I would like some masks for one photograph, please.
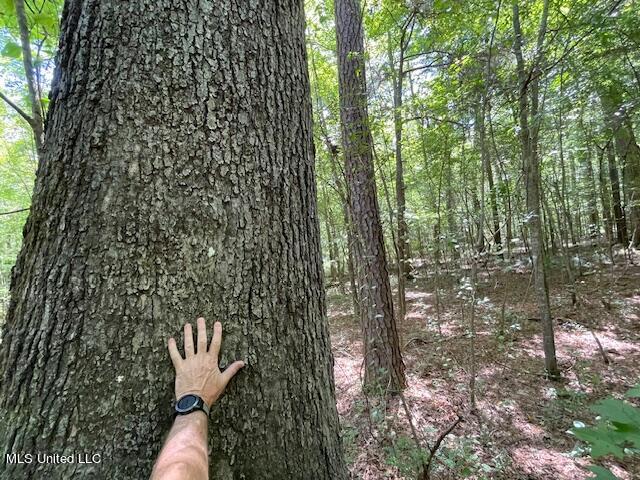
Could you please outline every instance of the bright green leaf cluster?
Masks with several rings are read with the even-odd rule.
[[[608,455],[612,455],[620,459],[629,454],[629,449],[640,450],[640,409],[626,401],[612,398],[608,398],[597,403],[591,407],[592,411],[598,414],[598,422],[592,427],[575,428],[570,431],[578,438],[588,443],[591,448],[591,456],[596,459]],[[616,477],[606,468],[595,466],[590,469],[596,474],[596,479],[615,479]],[[627,398],[640,397],[640,384],[630,390],[626,395]]]

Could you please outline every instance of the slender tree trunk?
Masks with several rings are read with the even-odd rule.
[[[339,278],[337,266],[338,262],[337,257],[337,250],[333,233],[331,215],[331,211],[328,206],[329,200],[328,194],[324,188],[323,191],[323,198],[325,206],[324,216],[325,216],[324,222],[325,230],[325,234],[327,238],[326,253],[328,253],[329,261],[329,275],[332,283],[339,283],[340,279]]]
[[[38,94],[38,86],[32,57],[29,31],[25,9],[25,4],[24,0],[15,0],[16,16],[20,33],[21,46],[23,62],[29,95],[29,99],[31,106],[31,117],[29,123],[33,131],[34,140],[38,157],[40,160],[43,156],[44,136],[44,126],[43,115],[40,96]]]
[[[573,220],[575,237],[572,241],[572,243],[577,244],[584,236],[582,216],[582,208],[581,195],[572,194],[579,191],[576,165],[575,156],[569,156],[570,184],[570,192],[568,195],[568,199],[574,199],[574,201],[570,208],[570,212],[574,212],[574,216]]]
[[[495,138],[491,113],[490,109],[488,114],[490,134],[497,165],[499,172],[497,174],[499,182],[501,181],[505,191],[502,197],[503,200],[505,221],[506,245],[507,257],[511,259],[511,247],[513,236],[513,222],[512,199],[509,176],[508,178],[501,162]]]
[[[558,242],[560,235],[554,224],[553,213],[549,205],[548,196],[542,196],[541,203],[543,215],[543,219],[542,223],[543,227],[543,234],[546,233],[546,238],[548,238],[548,242],[545,249],[544,248],[545,253],[550,251],[552,255],[556,255],[558,251],[558,244],[562,241]]]
[[[616,227],[616,235],[618,243],[626,245],[628,240],[626,216],[622,204],[620,189],[620,184],[618,170],[616,163],[615,151],[611,140],[607,145],[607,161],[609,169],[609,175],[611,186],[614,220]]]
[[[587,197],[587,202],[589,209],[589,217],[590,221],[589,232],[590,237],[595,240],[599,235],[599,214],[597,205],[598,193],[597,193],[595,177],[591,155],[591,148],[587,146],[587,151],[584,159],[584,163],[587,183],[587,187],[585,193]]]
[[[352,299],[353,311],[356,317],[360,318],[360,308],[359,291],[356,277],[355,260],[355,254],[354,250],[355,246],[354,233],[353,231],[354,227],[348,213],[348,206],[345,206],[344,216],[347,227],[347,239],[348,243],[347,258],[347,266],[349,277],[350,287]]]
[[[564,113],[562,108],[560,108],[557,118],[558,146],[559,148],[559,160],[561,172],[561,190],[558,194],[562,209],[562,216],[566,223],[572,243],[576,244],[576,237],[574,227],[573,217],[569,205],[569,201],[571,197],[567,184],[566,164],[564,152],[564,137],[563,133],[564,129]],[[563,68],[560,73],[560,93],[562,98],[564,94],[563,74],[564,70]],[[566,248],[569,249],[569,241],[567,237],[566,242]],[[558,218],[560,224],[560,215]]]
[[[322,274],[302,2],[205,1],[187,6],[164,0],[127,2],[87,0],[66,2],[47,124],[45,155],[38,169],[31,212],[25,228],[23,246],[13,273],[10,304],[0,349],[0,436],[3,452],[101,453],[103,463],[90,465],[38,463],[2,466],[0,479],[83,478],[146,479],[172,421],[173,372],[165,340],[198,315],[224,322],[225,336],[220,364],[243,358],[247,364],[212,411],[210,476],[216,479],[346,479],[346,471],[341,453]]]
[[[335,12],[338,54],[338,69],[342,139],[350,204],[350,215],[354,223],[354,237],[357,278],[360,289],[360,310],[364,341],[364,361],[365,369],[364,388],[373,391],[401,391],[405,386],[404,365],[401,357],[386,260],[384,242],[376,193],[371,135],[368,120],[362,22],[360,6],[358,0],[335,0]]]
[[[605,165],[604,160],[606,149],[598,147],[598,173],[600,196],[603,214],[603,220],[605,228],[605,232],[608,244],[611,245],[614,243],[613,227],[613,217],[610,189],[607,181],[608,169]]]
[[[501,252],[500,256],[504,258],[501,235],[496,191],[494,186],[494,182],[490,155],[485,123],[486,119],[491,117],[491,104],[490,99],[492,79],[492,58],[494,41],[503,0],[499,0],[498,4],[495,21],[487,48],[487,60],[485,66],[485,72],[484,85],[482,97],[482,121],[481,125],[482,133],[482,147],[485,152],[483,156],[485,160],[484,165],[486,172],[489,189],[490,202],[492,215],[493,231],[493,241],[497,252]]]
[[[498,208],[497,195],[494,182],[491,161],[489,160],[486,164],[486,172],[489,185],[490,204],[491,204],[493,227],[493,238],[497,251],[502,251],[502,240]]]
[[[540,179],[540,172],[537,143],[538,119],[538,81],[542,70],[540,65],[543,39],[546,31],[546,23],[548,12],[548,0],[544,0],[543,10],[538,37],[538,42],[534,69],[529,76],[526,72],[522,52],[523,39],[520,24],[518,2],[514,0],[513,5],[513,23],[515,35],[514,50],[516,55],[519,85],[519,114],[520,132],[527,197],[527,213],[530,236],[530,249],[534,274],[534,280],[536,296],[543,328],[543,345],[545,357],[545,365],[547,373],[552,379],[559,376],[556,355],[553,326],[547,285],[546,266],[543,244],[543,230],[541,220]],[[529,114],[533,120],[534,125],[530,124]],[[531,106],[528,100],[531,95]]]
[[[393,54],[391,36],[388,40],[388,54],[390,66],[392,73],[393,98],[394,148],[396,167],[396,221],[397,231],[396,240],[398,287],[398,319],[404,319],[406,312],[405,290],[407,277],[411,269],[408,260],[407,250],[408,240],[408,230],[405,216],[406,204],[404,172],[404,167],[402,154],[403,140],[403,121],[402,112],[403,104],[404,68],[404,56],[411,34],[407,29],[413,25],[413,15],[403,26],[400,40],[398,65],[396,70]]]
[[[445,170],[446,172],[445,203],[446,210],[447,230],[448,243],[451,247],[452,253],[452,257],[455,261],[460,258],[460,253],[458,248],[459,244],[459,228],[457,220],[457,210],[455,202],[455,198],[453,182],[453,173],[451,151],[447,141],[446,148],[445,163],[446,167],[441,170],[440,179],[442,183],[442,175]]]
[[[559,228],[560,242],[563,252],[562,257],[567,275],[571,296],[572,306],[575,307],[577,303],[577,294],[575,286],[575,277],[571,263],[571,256],[569,248],[569,238],[566,229]],[[560,214],[560,209],[558,206],[558,202],[556,202],[556,214],[559,219],[563,217]]]
[[[476,129],[478,146],[481,156],[481,165],[479,186],[480,192],[479,207],[476,211],[478,227],[476,245],[476,251],[482,254],[485,250],[484,228],[486,220],[485,209],[486,204],[485,185],[485,177],[487,170],[487,165],[489,161],[488,156],[488,149],[486,143],[485,124],[486,102],[486,96],[483,92],[479,103],[480,107],[476,109],[475,115],[478,128]]]
[[[360,316],[360,306],[354,262],[354,252],[355,244],[354,223],[351,218],[349,212],[349,194],[345,182],[343,169],[338,173],[339,158],[338,160],[338,148],[328,142],[331,155],[331,170],[333,179],[337,187],[341,202],[344,221],[347,233],[347,263],[354,315]]]
[[[418,247],[418,253],[420,256],[420,260],[423,261],[426,257],[425,245],[422,232],[422,228],[420,224],[418,223],[416,227],[416,231]]]

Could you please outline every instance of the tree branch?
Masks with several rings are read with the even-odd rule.
[[[24,68],[30,97],[32,112],[32,120],[31,125],[33,130],[38,156],[40,157],[42,152],[44,136],[43,117],[42,111],[37,91],[36,82],[34,76],[34,71],[28,27],[24,0],[15,0],[15,6],[20,35]]]
[[[31,128],[33,128],[33,124],[34,122],[31,116],[30,116],[25,112],[18,106],[8,98],[5,94],[0,91],[0,98],[3,100],[21,116],[29,124]]]
[[[30,210],[30,207],[26,207],[28,208],[24,208],[16,210],[5,212],[0,212],[0,216],[4,215],[8,215],[22,212]]]
[[[445,439],[463,419],[463,416],[458,415],[456,420],[445,430],[439,435],[433,447],[429,447],[430,453],[429,458],[424,468],[422,475],[421,480],[429,480],[429,470],[436,453],[444,439]]]

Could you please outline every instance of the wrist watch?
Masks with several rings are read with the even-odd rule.
[[[192,394],[187,394],[178,399],[175,405],[175,409],[174,416],[179,415],[185,415],[199,410],[204,412],[208,418],[209,414],[209,408],[202,398],[196,395]]]

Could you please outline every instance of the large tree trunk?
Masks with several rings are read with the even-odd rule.
[[[399,341],[393,307],[375,184],[371,134],[368,121],[362,23],[360,6],[358,0],[335,0],[335,11],[338,53],[338,68],[342,138],[351,218],[354,224],[354,247],[358,281],[361,319],[364,341],[365,389],[399,391],[405,387],[404,367],[400,352]]]
[[[538,80],[542,70],[540,65],[543,39],[546,31],[546,23],[548,12],[548,0],[545,0],[540,26],[534,70],[528,76],[525,70],[522,49],[523,38],[520,23],[517,0],[513,1],[513,24],[516,38],[514,42],[519,82],[519,121],[526,191],[526,204],[531,246],[530,251],[532,259],[536,297],[543,328],[543,344],[546,372],[552,378],[557,378],[559,374],[556,357],[553,324],[550,308],[543,241],[544,237],[541,215],[541,191],[540,168],[538,154],[538,133],[539,129],[538,110]],[[530,105],[528,99],[530,95],[531,99]]]
[[[31,212],[24,231],[24,244],[13,273],[10,304],[0,351],[1,452],[101,453],[102,464],[52,464],[4,465],[0,479],[45,478],[92,478],[135,479],[147,477],[171,422],[172,372],[165,340],[180,331],[181,324],[199,316],[224,322],[225,334],[221,364],[241,358],[248,364],[212,411],[211,476],[216,479],[344,479],[346,473],[341,453],[321,268],[302,2],[266,2],[255,4],[234,0],[183,5],[165,0],[124,2],[88,0],[66,2],[47,126],[45,155],[38,171]]]

